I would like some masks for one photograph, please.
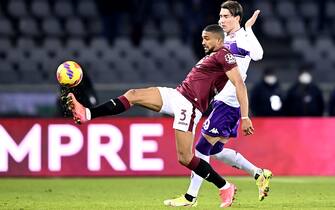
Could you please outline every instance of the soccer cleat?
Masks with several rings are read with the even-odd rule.
[[[196,207],[197,205],[197,200],[195,197],[192,202],[187,200],[184,195],[181,195],[180,197],[173,199],[164,200],[164,205],[166,206],[179,207],[183,206],[188,207]]]
[[[60,102],[59,100],[61,107],[61,108],[65,117],[69,117],[71,116],[72,118],[72,113],[69,109],[67,103],[67,96],[70,91],[70,88],[63,86],[61,86],[60,89]]]
[[[86,108],[77,101],[73,93],[69,93],[67,96],[67,100],[66,104],[68,108],[72,113],[74,121],[78,124],[84,123],[84,122],[88,121],[86,118]]]
[[[268,196],[268,193],[270,189],[270,180],[272,177],[273,176],[271,171],[267,169],[263,169],[261,174],[260,175],[257,179],[256,181],[256,185],[258,186],[259,195],[259,199],[260,201],[264,200],[265,197]]]
[[[223,208],[225,208],[231,206],[233,202],[235,193],[236,193],[237,189],[234,184],[230,183],[230,185],[228,189],[221,189],[219,190],[219,194],[221,199],[221,203],[220,207]]]

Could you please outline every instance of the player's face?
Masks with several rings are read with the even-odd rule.
[[[222,47],[223,40],[222,39],[218,34],[210,32],[204,31],[202,33],[202,44],[204,48],[205,53],[208,54],[209,54],[216,51]]]
[[[219,16],[219,19],[218,24],[222,27],[225,32],[229,34],[237,29],[237,31],[240,27],[239,22],[240,17],[238,16],[234,17],[229,11],[228,9],[222,8],[221,8]]]

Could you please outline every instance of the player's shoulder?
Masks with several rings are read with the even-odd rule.
[[[231,41],[235,41],[240,39],[246,36],[247,34],[246,30],[242,27],[240,29],[235,32],[234,32],[230,34],[226,34],[226,39],[230,40]]]
[[[236,32],[235,39],[237,43],[242,44],[248,44],[246,40],[246,38],[248,35],[248,34],[244,28],[242,27],[241,29]]]
[[[228,48],[224,47],[221,48],[221,49],[217,51],[216,55],[219,57],[224,56],[228,54],[232,54],[230,50]]]
[[[236,32],[237,37],[238,36],[242,35],[246,35],[247,34],[246,30],[242,27],[237,31]]]
[[[217,59],[221,61],[222,62],[230,64],[232,64],[236,63],[236,59],[235,58],[228,48],[224,47],[222,48],[216,53]]]

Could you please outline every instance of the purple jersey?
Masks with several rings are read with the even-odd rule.
[[[228,78],[226,72],[237,66],[236,61],[234,57],[229,50],[223,47],[214,54],[208,55],[201,59],[192,69],[189,73],[186,78],[176,89],[185,97],[198,109],[203,113],[207,110],[209,103],[216,94],[220,92],[227,82]]]

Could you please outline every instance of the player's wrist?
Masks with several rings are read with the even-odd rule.
[[[249,117],[247,116],[242,116],[241,118],[242,120],[249,119]]]

